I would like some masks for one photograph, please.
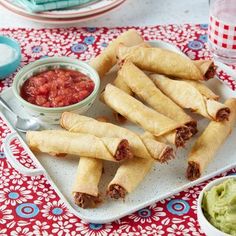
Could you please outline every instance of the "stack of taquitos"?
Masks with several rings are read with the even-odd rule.
[[[68,154],[79,155],[80,157],[74,185],[72,190],[73,192],[75,202],[79,207],[88,208],[95,207],[99,201],[99,196],[98,185],[102,172],[102,159],[113,161],[120,161],[128,158],[132,158],[133,154],[128,143],[127,139],[103,137],[99,138],[90,134],[73,133],[71,132],[60,130],[45,130],[43,131],[33,131],[27,132],[26,138],[29,146],[32,150],[38,150],[42,152],[46,152],[52,155],[62,156],[60,154]]]
[[[143,70],[175,77],[182,79],[193,80],[207,80],[214,77],[216,69],[215,65],[214,65],[213,61],[204,61],[206,60],[195,61],[195,62],[188,58],[175,52],[160,48],[144,47],[127,47],[120,43],[116,51],[119,60],[123,61],[129,60],[141,69]]]
[[[168,160],[173,157],[173,149],[169,146],[163,143],[160,143],[153,139],[153,137],[147,136],[140,136],[127,129],[108,123],[99,122],[89,117],[81,116],[73,113],[65,112],[62,116],[60,122],[63,128],[65,128],[72,132],[88,133],[101,137],[107,136],[108,137],[124,137],[128,140],[133,151],[134,155],[140,156],[141,158],[137,157],[133,158],[133,161],[124,161],[118,169],[113,179],[109,184],[107,190],[107,194],[111,197],[116,199],[120,198],[124,198],[126,194],[131,192],[138,186],[150,169],[154,162],[154,158],[162,162]],[[97,177],[98,169],[95,172],[95,186],[97,183]],[[81,191],[76,193],[75,198],[79,195],[81,200]],[[88,202],[87,198],[91,201],[90,195],[86,198],[87,202]],[[94,172],[91,172],[92,177]],[[98,163],[99,168],[100,163]],[[91,185],[94,186],[94,183]]]
[[[218,150],[230,134],[235,124],[236,120],[236,98],[231,98],[224,103],[231,109],[231,113],[228,120],[221,122],[211,121],[207,127],[200,136],[197,140],[189,154],[188,161],[188,166],[186,175],[189,180],[194,180],[200,177],[203,172],[207,166],[211,161]]]
[[[117,162],[123,160],[134,157],[132,152],[131,152],[129,144],[126,139],[116,138],[111,138],[105,137],[99,138],[93,135],[87,134],[74,133],[62,130],[46,130],[42,131],[31,131],[27,132],[26,137],[27,142],[30,148],[34,150],[39,150],[39,151],[48,153],[52,155],[71,154],[77,156],[82,156],[101,159]]]
[[[101,79],[117,62],[116,53],[117,48],[121,42],[127,46],[133,46],[138,44],[143,43],[143,41],[142,37],[138,34],[136,30],[132,29],[125,32],[118,37],[109,44],[107,48],[102,51],[98,56],[94,58],[90,61],[90,65],[97,71]]]
[[[68,112],[64,112],[60,120],[60,123],[62,127],[71,132],[85,133],[94,135],[100,138],[104,137],[113,138],[119,138],[128,140],[132,153],[137,157],[148,159],[152,159],[161,162],[165,162],[173,157],[173,149],[168,145],[159,142],[149,137],[143,137],[127,129],[115,125],[110,123],[101,122],[89,117],[83,116],[73,113]]]
[[[173,149],[169,146],[159,142],[149,137],[142,137],[130,131],[112,124],[100,122],[88,117],[81,116],[67,112],[62,115],[61,122],[62,126],[73,132],[58,130],[51,130],[28,132],[27,135],[27,141],[31,149],[49,153],[53,155],[70,154],[81,156],[76,175],[73,191],[74,198],[77,205],[84,208],[95,207],[99,201],[99,196],[98,185],[102,172],[102,160],[98,159],[99,158],[112,161],[117,161],[123,159],[132,157],[132,151],[143,158],[136,157],[133,163],[131,162],[125,162],[124,166],[128,165],[132,170],[135,165],[137,170],[142,162],[142,170],[140,170],[139,178],[137,178],[131,183],[129,181],[125,181],[124,188],[126,192],[131,192],[130,188],[127,189],[126,184],[130,185],[131,184],[133,189],[138,185],[147,173],[155,159],[161,162],[167,161],[173,157]],[[128,137],[132,147],[128,146],[128,140],[121,137]],[[120,173],[120,168],[123,169],[125,167],[120,167],[118,173]],[[81,133],[72,133],[74,132],[79,132]],[[111,184],[110,186],[115,186]]]
[[[115,79],[114,84],[121,89],[132,96],[132,93],[136,94],[140,99],[149,105],[155,110],[160,113],[188,127],[193,135],[197,132],[197,123],[188,115],[184,112],[182,108],[175,103],[168,97],[160,91],[147,75],[138,68],[132,63],[128,61],[126,61],[118,73],[118,77]]]
[[[150,159],[133,158],[132,161],[127,160],[122,163],[111,182],[109,184],[107,190],[107,194],[112,198],[117,199],[121,198],[125,198],[126,194],[129,193],[133,192],[144,178],[152,167],[154,163],[154,161]],[[155,138],[154,136],[147,132],[142,135],[142,139],[150,139],[154,140]]]
[[[160,90],[173,100],[176,103],[183,108],[188,108],[195,112],[200,114],[205,117],[211,120],[219,121],[223,121],[228,119],[230,113],[230,109],[226,105],[219,102],[210,97],[217,98],[217,97],[214,93],[210,93],[204,86],[199,83],[195,83],[181,80],[174,80],[162,75],[152,74],[150,77]]]
[[[146,106],[138,100],[127,94],[118,88],[108,83],[102,95],[102,99],[103,99],[105,103],[118,113],[140,126],[145,130],[153,134],[154,136],[159,137],[171,134],[174,138],[174,142],[177,147],[184,145],[186,141],[191,137],[191,133],[187,127],[182,125],[178,122],[171,119]]]
[[[101,159],[92,158],[84,157],[80,157],[80,158],[75,178],[74,185],[72,191],[74,198],[74,200],[75,204],[83,208],[92,208],[96,207],[99,202],[100,202],[99,195],[98,185],[102,174],[103,164]]]
[[[133,192],[135,189],[140,183],[144,178],[154,164],[154,161],[150,159],[137,158],[133,158],[133,160],[131,161],[124,161],[118,169],[114,177],[110,183],[109,184],[107,190],[107,194],[112,198],[117,199],[121,198],[125,198],[126,194],[129,193]]]
[[[187,177],[192,180],[198,178],[229,133],[236,119],[236,113],[235,109],[236,103],[235,99],[227,101],[225,105],[217,102],[218,96],[198,81],[214,77],[215,69],[213,61],[192,61],[168,50],[149,48],[135,30],[131,30],[124,33],[110,44],[99,56],[92,60],[90,64],[96,69],[101,77],[110,70],[113,65],[117,63],[116,52],[123,65],[115,82],[116,87],[107,85],[103,94],[104,102],[117,112],[143,128],[148,131],[142,136],[120,127],[110,124],[103,124],[91,118],[68,113],[64,113],[61,119],[61,125],[69,131],[53,131],[31,132],[27,134],[28,143],[32,149],[36,149],[56,155],[67,153],[81,156],[77,170],[73,192],[75,203],[82,207],[94,207],[99,200],[98,184],[102,174],[102,159],[116,162],[123,160],[114,177],[107,187],[107,194],[113,198],[124,198],[126,194],[132,192],[143,179],[155,162],[154,161],[164,162],[173,157],[173,149],[164,143],[159,142],[156,140],[166,140],[178,146],[182,146],[196,131],[196,122],[184,112],[182,108],[191,108],[209,119],[213,120],[196,143],[189,155]],[[164,88],[171,87],[170,91],[174,93],[182,86],[181,95],[186,95],[185,99],[181,98],[175,99],[156,83],[157,87],[140,69],[177,77],[184,83],[179,86],[163,85]],[[149,108],[133,97],[133,94],[154,109]],[[134,47],[126,47],[119,43]],[[214,139],[214,143],[208,141]],[[191,101],[190,105],[185,104]]]

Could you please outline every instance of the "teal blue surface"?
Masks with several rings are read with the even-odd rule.
[[[43,0],[45,1],[39,0],[16,0],[22,7],[31,12],[39,12],[51,10],[63,9],[75,6],[81,6],[88,3],[98,1],[96,0],[53,0],[55,1],[49,0]]]
[[[16,50],[17,54],[16,58],[11,62],[5,65],[1,66],[0,67],[0,80],[6,79],[5,78],[16,70],[20,63],[21,59],[21,50],[20,46],[16,40],[3,36],[0,35],[0,44],[5,44],[11,47]]]
[[[34,4],[43,4],[51,2],[59,1],[63,1],[61,0],[32,0],[30,1]]]

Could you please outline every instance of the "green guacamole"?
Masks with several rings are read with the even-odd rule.
[[[231,178],[205,192],[203,198],[202,207],[204,214],[210,223],[220,230],[231,235],[236,235],[236,178]]]

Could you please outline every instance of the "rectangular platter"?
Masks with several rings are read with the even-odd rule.
[[[178,149],[176,154],[176,158],[167,164],[162,164],[156,163],[142,182],[133,193],[127,195],[126,200],[112,200],[105,196],[106,187],[114,175],[119,164],[108,162],[104,162],[104,172],[100,186],[100,191],[104,202],[95,209],[82,209],[75,205],[73,201],[73,197],[71,191],[78,163],[78,159],[73,157],[63,158],[58,158],[52,157],[47,154],[39,154],[35,157],[25,144],[26,151],[30,153],[31,158],[36,162],[39,161],[38,166],[42,168],[45,175],[51,184],[70,210],[73,213],[85,221],[92,223],[105,223],[113,221],[133,212],[170,196],[182,190],[192,186],[218,174],[235,166],[236,160],[235,146],[236,134],[236,128],[221,148],[200,179],[192,182],[186,179],[185,174],[187,166],[187,155],[193,143],[209,122],[205,119],[194,115],[198,122],[199,133],[186,145],[186,148]],[[213,79],[206,83],[215,93],[220,95],[222,101],[230,97],[236,97],[236,93],[217,79]],[[111,123],[115,123],[111,109],[106,106],[97,99],[89,111],[85,115],[93,117],[104,116],[108,117]],[[14,96],[10,87],[10,89],[4,91],[1,96],[6,100],[17,114],[23,117],[28,117]],[[102,91],[106,83],[110,82],[116,77],[115,69],[102,81],[101,90]],[[128,123],[123,126],[140,133],[144,131],[133,124]],[[5,119],[11,122],[13,120],[6,111],[2,111],[1,116],[5,116]],[[57,126],[45,126],[42,128],[60,128]],[[17,161],[12,159],[8,158],[11,163]]]

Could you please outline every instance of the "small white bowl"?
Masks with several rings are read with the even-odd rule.
[[[80,114],[85,113],[89,109],[96,98],[99,90],[100,84],[100,79],[97,73],[91,66],[86,63],[73,58],[65,57],[50,57],[41,59],[29,64],[21,69],[17,74],[14,79],[13,84],[13,92],[15,96],[24,108],[25,111],[31,116],[38,119],[39,121],[50,124],[59,124],[60,117],[63,112],[68,111],[74,112]],[[83,100],[77,103],[68,106],[51,108],[38,106],[30,103],[22,98],[20,94],[21,87],[25,81],[29,78],[34,75],[50,69],[54,69],[56,68],[64,68],[79,71],[88,76],[93,81],[95,85],[94,89],[90,95]]]
[[[208,236],[230,236],[230,235],[226,233],[221,231],[215,227],[208,221],[203,212],[202,209],[201,204],[202,206],[202,201],[204,193],[205,192],[210,190],[211,188],[220,184],[228,179],[236,178],[236,175],[230,175],[228,176],[222,177],[214,180],[207,184],[203,189],[200,194],[198,198],[197,209],[197,215],[199,224],[203,232]]]

